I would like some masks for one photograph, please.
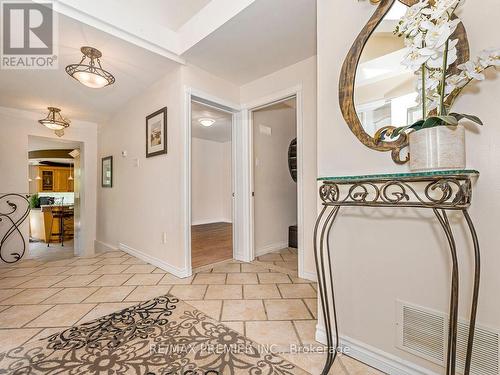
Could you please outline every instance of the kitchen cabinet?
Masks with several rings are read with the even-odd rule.
[[[38,192],[74,192],[74,185],[73,180],[69,180],[70,172],[70,167],[60,167],[38,166],[38,174],[41,178],[38,185]]]

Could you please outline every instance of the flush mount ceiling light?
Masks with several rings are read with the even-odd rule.
[[[201,125],[207,127],[209,127],[213,125],[216,121],[213,119],[207,118],[203,118],[198,120]]]
[[[48,107],[49,112],[46,118],[38,120],[39,123],[45,126],[49,129],[54,130],[56,135],[60,137],[64,134],[64,130],[70,126],[70,121],[64,118],[61,114],[61,109],[54,107]]]
[[[80,48],[83,56],[79,64],[69,64],[65,69],[68,74],[75,79],[86,86],[92,88],[101,88],[113,84],[115,80],[114,76],[110,73],[102,68],[100,61],[102,54],[100,51],[92,47],[85,46]],[[88,62],[84,61],[89,58]]]

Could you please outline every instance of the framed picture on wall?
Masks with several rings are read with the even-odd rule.
[[[105,188],[110,188],[112,187],[113,179],[113,156],[109,156],[107,157],[102,158],[102,171],[101,186]]]
[[[154,156],[165,154],[167,153],[167,106],[146,117],[146,157],[148,158]]]

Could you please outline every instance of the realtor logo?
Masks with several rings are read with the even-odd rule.
[[[1,3],[1,39],[2,43],[1,50],[1,69],[57,69],[57,61],[55,37],[55,19],[52,3],[37,3],[22,1],[3,0]]]

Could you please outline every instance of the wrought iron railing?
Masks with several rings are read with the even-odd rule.
[[[6,263],[14,263],[20,260],[24,255],[26,251],[26,239],[21,229],[22,225],[28,217],[30,212],[29,195],[17,193],[0,193],[0,260]]]

